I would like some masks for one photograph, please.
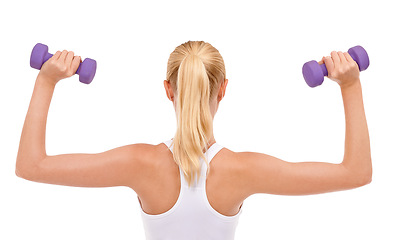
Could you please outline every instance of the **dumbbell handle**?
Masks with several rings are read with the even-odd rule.
[[[322,70],[324,76],[328,76],[328,72],[325,64],[321,64],[320,66]]]
[[[328,72],[325,64],[321,64],[320,66],[322,70],[324,76],[328,76]],[[358,64],[358,60],[357,60],[355,55],[354,54],[350,54],[350,51],[348,51],[348,52],[355,62]],[[365,69],[360,69],[361,71]]]
[[[53,55],[54,54],[48,53],[47,52],[43,59],[43,64],[50,59]],[[79,66],[75,74],[79,74],[80,72],[80,68],[81,64],[79,64]]]

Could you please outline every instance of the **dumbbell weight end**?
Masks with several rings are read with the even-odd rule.
[[[328,76],[328,72],[326,67],[325,64],[318,65],[320,64],[317,61],[313,60],[304,64],[302,70],[303,75],[306,82],[310,87],[314,87],[318,86],[322,84],[324,79],[324,76]]]
[[[358,65],[360,71],[362,71],[366,70],[369,66],[370,62],[369,61],[369,57],[365,49],[362,47],[358,45],[349,49],[348,52],[349,54]]]

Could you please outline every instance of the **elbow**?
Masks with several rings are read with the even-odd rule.
[[[365,177],[364,177],[362,181],[360,186],[364,186],[370,184],[372,181],[372,177],[371,176],[367,176]]]
[[[23,167],[17,166],[15,169],[15,173],[17,177],[22,178],[28,180],[29,177],[28,176],[27,171],[22,168]]]
[[[348,188],[356,188],[364,186],[370,184],[372,181],[372,167],[371,165],[365,168],[360,169],[351,168],[347,168],[345,165],[347,176],[347,183],[351,186]]]
[[[363,179],[364,177],[364,185],[370,184],[372,181],[372,177],[373,171],[371,166],[368,171],[365,173]]]
[[[35,166],[28,166],[22,165],[17,163],[15,168],[15,172],[16,176],[27,180],[33,180],[34,178],[34,176],[37,171],[37,167]]]
[[[370,184],[372,181],[372,173],[371,173],[367,176],[366,180],[365,185]]]
[[[22,174],[19,168],[17,166],[15,169],[15,173],[17,177],[21,177],[22,179]]]
[[[362,175],[357,175],[354,180],[354,187],[360,187],[370,184],[372,181],[372,173],[370,172],[371,173],[360,174]]]

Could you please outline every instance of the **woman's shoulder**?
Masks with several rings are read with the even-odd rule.
[[[239,152],[236,152],[227,147],[223,146],[222,146],[221,150],[215,155],[211,161],[212,165],[220,169],[221,170],[223,169],[228,172],[236,173],[242,170],[243,163],[241,158],[240,157]]]

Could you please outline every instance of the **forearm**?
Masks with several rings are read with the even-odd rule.
[[[16,170],[29,169],[37,165],[38,161],[46,156],[45,143],[45,137],[47,117],[50,104],[53,95],[55,84],[51,84],[47,81],[45,81],[44,77],[39,74],[36,80],[32,96],[22,130],[16,165]]]
[[[344,106],[346,126],[345,141],[345,148],[343,164],[346,168],[353,172],[370,178],[372,174],[372,168],[370,148],[370,142],[367,124],[362,97],[362,90],[360,81],[358,79],[355,83],[348,87],[342,87],[341,90]]]

